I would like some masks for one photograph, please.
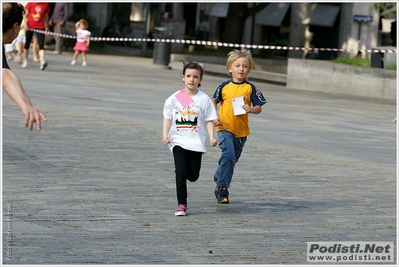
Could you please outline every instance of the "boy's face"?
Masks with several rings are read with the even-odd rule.
[[[244,58],[246,57],[241,57],[234,61],[228,69],[229,72],[231,73],[233,81],[236,82],[240,82],[244,81],[244,80],[250,71],[249,65],[250,66],[248,59]]]

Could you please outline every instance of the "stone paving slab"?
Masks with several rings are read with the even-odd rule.
[[[213,176],[220,153],[219,148],[208,147],[208,152],[204,155],[200,179],[188,187],[188,217],[174,217],[176,203],[173,156],[161,143],[163,102],[168,96],[184,86],[180,77],[181,63],[173,61],[171,71],[161,68],[145,58],[88,54],[88,67],[69,66],[73,54],[52,55],[48,53],[48,69],[40,71],[38,65],[30,62],[26,70],[11,61],[11,68],[19,75],[34,105],[45,113],[48,119],[41,132],[25,130],[20,109],[3,92],[3,264],[55,264],[121,264],[125,265],[234,264],[306,264],[306,242],[349,241],[396,241],[396,124],[391,122],[396,116],[396,106],[391,103],[302,91],[256,82],[268,100],[261,114],[250,116],[251,132],[234,174],[229,205],[217,205],[213,193]],[[206,75],[201,88],[210,95],[223,78]]]

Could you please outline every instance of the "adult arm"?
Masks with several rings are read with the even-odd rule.
[[[40,131],[41,129],[41,121],[42,119],[45,123],[47,120],[46,116],[38,110],[34,108],[24,90],[21,82],[17,75],[13,73],[10,69],[4,68],[2,70],[2,84],[3,88],[7,93],[12,100],[21,108],[21,110],[25,117],[25,125],[30,131],[33,129],[33,125],[36,123],[37,130]]]
[[[48,21],[50,21],[49,18],[49,13],[45,13],[44,16],[45,31],[49,31],[50,22]]]
[[[61,21],[60,22],[60,23],[62,26],[65,25],[66,22],[68,18],[69,14],[69,10],[68,3],[63,3],[64,7],[63,5],[63,17]]]

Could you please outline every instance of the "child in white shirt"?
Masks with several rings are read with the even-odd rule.
[[[75,65],[77,59],[80,52],[82,53],[83,63],[82,61],[82,66],[86,66],[87,64],[87,58],[86,54],[89,50],[91,32],[87,30],[88,26],[88,24],[86,20],[82,19],[75,24],[77,36],[77,40],[75,45],[73,49],[75,51],[73,61],[72,59],[71,65]]]
[[[163,137],[162,142],[164,145],[168,144],[170,149],[173,153],[174,157],[178,206],[175,215],[180,216],[186,215],[187,205],[187,180],[194,183],[199,177],[201,165],[202,154],[206,153],[205,142],[207,131],[210,138],[210,142],[213,147],[217,145],[217,141],[214,137],[214,131],[213,120],[218,118],[215,108],[209,96],[198,89],[203,78],[203,68],[198,63],[190,62],[184,65],[182,79],[185,84],[185,88],[174,93],[165,102],[163,112]]]

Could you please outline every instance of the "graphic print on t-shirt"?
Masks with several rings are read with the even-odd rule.
[[[35,8],[36,14],[32,14],[32,16],[35,21],[39,21],[40,18],[41,8],[40,6],[36,6]]]
[[[175,114],[179,115],[175,121],[177,131],[180,131],[189,130],[197,132],[198,131],[197,127],[198,123],[198,112],[192,109],[188,105],[187,109],[182,109]]]

